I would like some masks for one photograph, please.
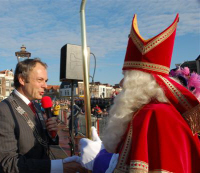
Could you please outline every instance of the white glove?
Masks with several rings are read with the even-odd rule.
[[[79,146],[81,154],[81,157],[77,156],[74,156],[63,159],[63,163],[71,162],[74,161],[79,163],[84,167],[89,170],[92,170],[93,168],[94,160],[99,152],[100,152],[100,150],[104,149],[102,142],[97,133],[97,131],[95,127],[92,127],[91,129],[92,133],[92,137],[93,141],[89,139],[85,138],[82,138],[80,141]]]

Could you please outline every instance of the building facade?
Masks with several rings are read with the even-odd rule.
[[[3,70],[5,71],[0,71],[0,101],[1,101],[9,96],[10,94],[14,89],[14,75],[12,70]]]
[[[112,86],[108,84],[102,84],[99,82],[89,83],[89,90],[91,98],[109,98],[113,97],[113,93],[117,90],[117,92],[120,92],[120,87],[115,86],[115,88]],[[70,98],[72,93],[70,92],[72,91],[71,82],[62,82],[60,88],[60,97],[63,98]],[[83,98],[84,96],[84,83],[81,81],[76,81],[75,83],[74,81],[74,86],[73,90],[74,90],[73,96],[79,98]]]
[[[200,74],[200,55],[193,61],[185,61],[184,63],[180,64],[176,64],[176,67],[180,67],[178,66],[184,67],[188,67],[190,70],[190,72],[195,72],[199,74]]]
[[[60,97],[63,98],[70,98],[72,95],[72,91],[71,93],[72,89],[72,85],[71,82],[65,81],[66,82],[62,82],[60,86]],[[74,98],[75,97],[79,97],[78,84],[77,80],[76,82],[73,82],[73,91],[74,89],[73,93]],[[82,95],[83,93],[83,87],[82,89]]]
[[[55,100],[60,98],[60,86],[58,85],[48,85],[46,90],[45,88],[45,92],[44,96],[48,96],[51,97],[52,100]]]

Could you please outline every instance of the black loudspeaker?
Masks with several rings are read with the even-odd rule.
[[[60,81],[77,80],[83,81],[83,64],[82,47],[78,45],[66,44],[61,48],[60,61]],[[88,66],[89,68],[90,60],[90,49],[88,46]],[[88,70],[89,72],[89,69]]]

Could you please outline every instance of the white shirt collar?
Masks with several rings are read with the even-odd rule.
[[[20,93],[20,92],[15,89],[14,88],[14,93],[18,96],[28,105],[30,102],[30,100],[26,97]]]

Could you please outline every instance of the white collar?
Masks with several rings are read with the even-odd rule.
[[[14,93],[18,96],[28,105],[30,102],[30,100],[26,97],[20,93],[20,92],[15,89],[14,88]]]

